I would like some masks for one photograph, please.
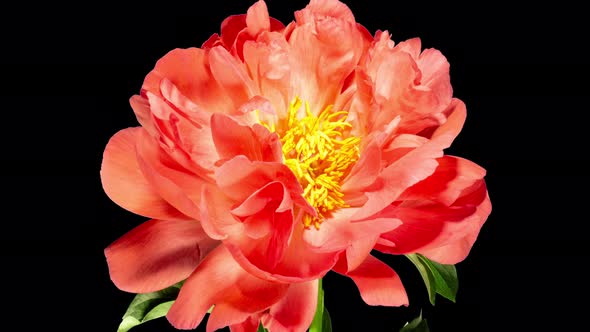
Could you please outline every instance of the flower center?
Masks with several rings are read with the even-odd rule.
[[[304,198],[317,210],[317,218],[306,213],[303,217],[303,223],[307,229],[312,225],[317,229],[330,212],[341,207],[349,207],[343,199],[344,195],[341,191],[341,182],[348,174],[353,165],[359,158],[359,148],[360,138],[354,136],[345,138],[345,131],[353,126],[346,121],[349,112],[344,111],[332,112],[332,105],[328,106],[316,116],[310,111],[308,102],[305,106],[305,116],[299,118],[298,113],[302,103],[298,97],[290,105],[286,130],[281,138],[282,148],[285,163],[293,172],[304,189]]]

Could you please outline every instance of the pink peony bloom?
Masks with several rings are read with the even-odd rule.
[[[466,257],[491,209],[482,168],[467,160],[443,154],[462,128],[466,114],[465,104],[452,97],[448,61],[435,49],[422,50],[418,38],[395,44],[387,32],[377,32],[374,38],[356,20],[347,6],[336,0],[312,0],[307,7],[295,13],[295,21],[285,26],[269,16],[264,1],[257,1],[245,15],[230,16],[222,23],[220,35],[215,34],[200,48],[176,49],[163,56],[146,78],[140,93],[129,100],[141,126],[122,130],[113,136],[105,149],[101,172],[104,190],[111,199],[125,209],[151,219],[123,236],[105,250],[111,278],[119,289],[136,293],[155,291],[187,279],[166,318],[178,329],[194,329],[214,304],[207,328],[208,332],[230,325],[232,331],[255,331],[260,321],[271,331],[304,331],[312,321],[317,302],[318,282],[330,269],[353,279],[367,305],[407,306],[408,298],[396,271],[370,254],[373,249],[392,254],[420,253],[440,263],[455,264]]]

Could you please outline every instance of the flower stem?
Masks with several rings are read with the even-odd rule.
[[[324,292],[322,286],[322,281],[321,277],[318,281],[318,296],[316,312],[313,319],[312,323],[309,329],[309,332],[322,332],[323,323],[324,305]]]

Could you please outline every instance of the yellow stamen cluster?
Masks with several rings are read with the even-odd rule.
[[[285,163],[294,173],[304,189],[304,197],[317,210],[317,218],[307,214],[303,217],[303,223],[307,229],[312,225],[318,230],[324,218],[333,210],[340,207],[346,207],[341,190],[341,182],[359,157],[359,138],[354,136],[345,138],[344,132],[352,126],[346,120],[348,112],[344,111],[332,112],[332,106],[328,106],[316,116],[309,110],[309,104],[305,104],[305,116],[299,118],[298,112],[301,107],[301,100],[297,98],[290,105],[286,129],[281,138],[282,148]]]

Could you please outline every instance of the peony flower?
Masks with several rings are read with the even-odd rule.
[[[223,21],[220,35],[215,34],[199,48],[175,49],[160,59],[146,78],[139,94],[129,100],[141,126],[121,130],[107,142],[100,175],[106,194],[121,207],[150,219],[105,249],[111,280],[122,290],[135,293],[154,292],[186,279],[166,318],[178,329],[194,329],[213,305],[206,330],[210,331],[229,326],[232,331],[255,331],[260,321],[269,331],[305,331],[312,321],[317,303],[318,280],[331,270],[352,278],[367,305],[408,306],[408,298],[397,273],[370,253],[374,250],[397,255],[418,253],[443,264],[453,264],[465,259],[491,209],[482,168],[465,159],[443,154],[460,131],[466,116],[465,104],[452,96],[448,61],[437,49],[422,49],[419,38],[395,44],[388,32],[379,30],[374,37],[357,22],[349,8],[338,0],[313,0],[286,26],[269,16],[265,2],[257,1],[245,15],[232,16]]]

